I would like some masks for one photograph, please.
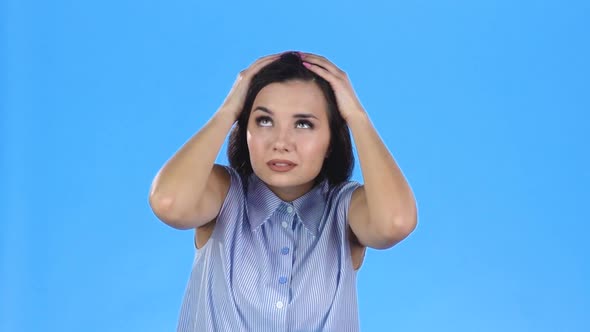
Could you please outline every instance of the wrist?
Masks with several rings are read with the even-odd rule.
[[[353,111],[346,114],[344,115],[343,113],[343,118],[349,126],[351,122],[366,121],[369,119],[367,113],[363,110],[365,109],[360,109]]]

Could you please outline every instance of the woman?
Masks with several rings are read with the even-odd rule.
[[[357,331],[359,327],[356,292],[356,271],[361,267],[366,247],[381,249],[389,248],[409,235],[416,226],[417,212],[412,192],[403,175],[370,122],[345,73],[323,57],[307,53],[289,52],[261,58],[241,73],[223,104],[206,125],[167,162],[155,178],[150,193],[150,204],[155,214],[165,223],[179,229],[196,229],[195,240],[197,251],[181,310],[178,331]],[[349,128],[356,144],[365,185],[349,180],[353,165],[353,158]],[[215,165],[214,161],[226,137],[237,120],[228,145],[229,166]]]

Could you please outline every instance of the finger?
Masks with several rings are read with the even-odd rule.
[[[338,89],[347,84],[346,80],[337,76],[331,72],[327,69],[319,65],[307,62],[303,62],[303,65],[311,71],[315,73],[330,83],[330,84],[334,90]]]
[[[302,53],[302,61],[318,65],[325,68],[333,74],[340,78],[345,78],[346,76],[345,72],[343,71],[330,61],[324,57],[310,53]]]
[[[315,73],[326,80],[327,81],[331,83],[335,83],[335,81],[336,77],[327,69],[322,66],[309,62],[305,61],[304,60],[303,64],[306,68]]]
[[[280,54],[274,54],[272,55],[271,55],[260,58],[253,63],[246,69],[242,71],[242,74],[250,73],[253,75],[259,71],[260,69],[273,62],[277,60],[280,56]]]
[[[265,56],[258,59],[250,65],[250,67],[257,66],[262,63],[266,63],[271,62],[279,58],[280,56],[280,54],[274,54],[266,56]]]

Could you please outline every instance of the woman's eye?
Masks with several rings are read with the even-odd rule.
[[[272,122],[270,118],[266,117],[261,117],[256,119],[257,124],[261,126],[267,127],[272,125]]]
[[[302,129],[309,129],[313,128],[313,124],[311,122],[307,121],[298,121],[296,127]]]

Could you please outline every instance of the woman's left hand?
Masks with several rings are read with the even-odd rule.
[[[351,116],[360,113],[364,113],[364,110],[352,86],[346,73],[324,57],[309,53],[300,53],[304,65],[311,71],[323,78],[330,83],[335,95],[340,113],[344,119],[347,123]]]

